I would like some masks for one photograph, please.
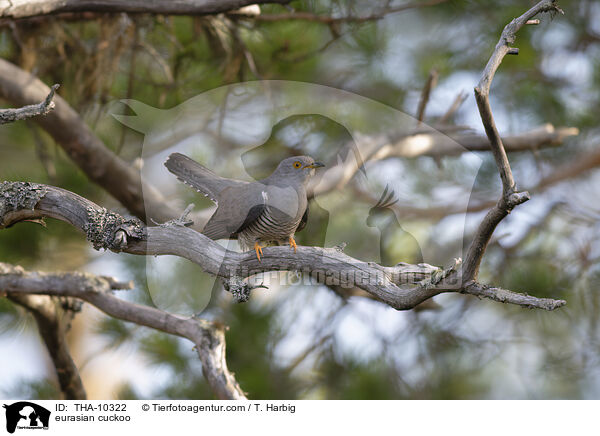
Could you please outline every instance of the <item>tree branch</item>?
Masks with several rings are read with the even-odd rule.
[[[28,310],[34,316],[38,329],[52,360],[63,397],[67,400],[86,400],[87,396],[77,368],[70,355],[65,334],[65,328],[59,316],[57,307],[51,297],[43,295],[27,295],[9,294],[8,298]]]
[[[425,111],[426,106],[429,101],[431,92],[433,88],[437,85],[438,77],[438,73],[436,69],[432,69],[429,74],[428,78],[423,88],[420,99],[416,116],[419,126],[424,119]]]
[[[220,399],[245,399],[245,395],[228,369],[225,358],[225,327],[220,324],[198,319],[183,319],[157,309],[125,301],[110,294],[111,290],[132,288],[132,283],[121,283],[110,277],[95,276],[83,273],[57,273],[27,272],[18,267],[8,267],[4,264],[0,264],[0,290],[20,303],[31,294],[40,294],[53,296],[72,297],[88,302],[110,316],[189,339],[195,344],[202,364],[203,373],[216,397]]]
[[[489,138],[476,134],[463,132],[456,133],[448,132],[442,127],[438,129],[433,128],[427,131],[416,132],[398,139],[388,141],[368,160],[381,160],[393,157],[412,158],[421,156],[440,157],[456,156],[469,151],[491,151]],[[579,135],[579,129],[571,127],[555,127],[551,124],[545,124],[528,131],[515,135],[506,136],[501,139],[507,152],[533,151],[545,147],[551,147],[561,145],[567,137]]]
[[[46,130],[88,177],[103,188],[126,207],[131,213],[143,220],[146,219],[145,201],[150,209],[157,212],[157,216],[151,217],[158,221],[162,221],[174,218],[177,214],[169,209],[166,201],[160,192],[143,180],[139,172],[108,149],[100,139],[94,134],[77,113],[59,96],[54,97],[55,109],[46,116],[34,119],[42,128]],[[34,76],[5,60],[0,59],[0,95],[16,105],[23,106],[43,99],[51,91],[46,85]],[[142,193],[142,183],[144,188]]]
[[[0,109],[0,125],[30,118],[41,115],[45,115],[51,111],[55,106],[53,100],[55,92],[60,85],[56,84],[51,87],[50,91],[45,100],[38,104],[30,105],[15,109]]]
[[[462,270],[462,278],[463,282],[472,280],[476,278],[483,255],[496,226],[511,212],[514,207],[527,201],[530,197],[529,192],[517,192],[515,183],[505,149],[496,126],[492,113],[489,98],[490,86],[496,71],[506,54],[518,52],[511,50],[510,44],[514,42],[516,32],[532,18],[541,12],[556,11],[561,11],[554,1],[545,0],[540,2],[525,13],[505,26],[499,41],[486,66],[483,71],[480,82],[475,88],[475,95],[481,118],[502,180],[503,192],[495,207],[490,210],[481,223],[468,250]]]
[[[9,298],[29,311],[34,317],[40,334],[52,360],[61,390],[65,400],[85,400],[87,397],[77,368],[70,355],[65,333],[67,328],[64,321],[60,315],[60,310],[56,305],[52,298],[44,295],[19,295],[9,294]],[[5,269],[6,264],[0,264],[0,268]],[[1,273],[0,278],[1,283],[5,273]],[[0,289],[4,288],[0,283]]]
[[[134,13],[143,13],[173,15],[210,15],[234,11],[248,5],[273,3],[278,4],[285,4],[290,0],[222,0],[218,1],[206,0],[174,0],[170,1],[156,0],[17,0],[0,0],[0,18],[7,18],[18,19],[69,12]]]
[[[522,307],[531,309],[536,308],[551,311],[563,306],[567,303],[563,300],[557,300],[545,298],[538,298],[526,294],[518,293],[495,287],[488,286],[475,282],[466,283],[465,289],[469,294],[490,299],[497,302],[514,304]]]
[[[289,13],[252,15],[238,14],[245,18],[250,18],[259,21],[266,21],[268,22],[293,20],[315,22],[326,24],[349,23],[361,23],[379,20],[390,14],[412,9],[431,6],[446,2],[449,0],[430,0],[426,1],[412,2],[390,8],[388,7],[379,12],[373,13],[362,16],[347,15],[349,16],[336,17],[325,15],[316,14],[311,12],[293,12]]]
[[[481,135],[447,132],[447,127],[438,129],[427,127],[423,127],[399,138],[394,138],[389,135],[382,135],[378,137],[362,137],[356,144],[362,157],[365,161],[372,162],[396,157],[405,158],[415,158],[421,156],[438,157],[457,156],[468,151],[490,151],[489,139]],[[562,127],[556,128],[550,124],[545,124],[532,130],[516,135],[505,137],[506,150],[511,152],[530,151],[541,148],[561,145],[565,139],[571,136],[578,135],[578,129],[571,127]],[[339,189],[352,179],[363,163],[356,160],[354,153],[347,153],[347,159],[329,167],[319,178],[312,179],[307,190],[311,197],[325,194],[335,189]],[[422,209],[407,205],[402,205],[402,214],[428,215],[445,216],[447,211],[455,210],[453,206]],[[489,207],[486,202],[484,207],[478,207],[477,211]],[[450,213],[463,213],[463,209]]]
[[[393,267],[384,267],[372,262],[364,262],[343,254],[340,250],[315,247],[298,247],[296,254],[287,247],[270,247],[263,250],[264,257],[259,262],[252,251],[243,253],[232,252],[198,232],[177,222],[171,222],[155,227],[146,227],[138,219],[126,219],[115,213],[109,212],[86,199],[63,189],[46,185],[18,182],[5,182],[0,185],[0,230],[20,221],[51,217],[65,221],[86,233],[88,239],[96,249],[105,248],[113,251],[141,255],[176,255],[187,259],[199,265],[204,271],[224,279],[228,290],[240,300],[247,299],[252,287],[244,279],[262,272],[277,271],[296,271],[321,283],[360,288],[397,310],[407,310],[434,296],[444,292],[470,293],[469,289],[451,280],[452,274],[456,271],[457,265],[445,270],[426,264],[413,265],[401,263]]]

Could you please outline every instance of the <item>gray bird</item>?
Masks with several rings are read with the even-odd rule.
[[[244,250],[254,249],[259,261],[262,254],[261,243],[282,243],[286,241],[296,250],[294,234],[306,225],[308,214],[308,203],[306,189],[308,181],[314,174],[316,169],[325,165],[307,156],[297,156],[284,159],[270,176],[257,182],[248,182],[221,177],[185,155],[178,153],[172,153],[164,164],[170,172],[176,175],[178,179],[211,199],[218,207],[205,226],[202,233],[213,240],[224,239],[237,239]]]

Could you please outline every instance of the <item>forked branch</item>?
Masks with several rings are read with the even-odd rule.
[[[538,24],[532,18],[542,12],[563,12],[557,5],[555,1],[546,0],[540,2],[519,17],[514,19],[506,25],[492,55],[483,71],[479,84],[475,88],[475,95],[482,122],[489,140],[503,186],[503,193],[496,205],[487,213],[480,225],[468,250],[462,272],[462,283],[475,279],[485,250],[496,227],[516,206],[529,200],[530,196],[528,192],[518,192],[504,146],[493,117],[489,99],[490,87],[496,71],[507,54],[515,54],[519,53],[510,46],[515,40],[516,32],[526,24]]]

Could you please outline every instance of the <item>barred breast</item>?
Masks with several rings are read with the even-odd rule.
[[[297,218],[293,218],[275,209],[267,207],[263,213],[251,224],[243,231],[239,233],[238,240],[243,250],[249,250],[253,248],[256,241],[265,242],[280,241],[284,241],[294,234],[299,225],[302,214]]]

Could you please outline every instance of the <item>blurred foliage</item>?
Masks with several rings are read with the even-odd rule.
[[[348,399],[599,398],[600,390],[599,270],[600,244],[597,172],[539,193],[500,225],[482,267],[481,280],[538,296],[567,299],[568,306],[555,313],[541,313],[460,296],[439,296],[439,311],[398,313],[380,304],[353,299],[343,302],[326,287],[296,285],[255,292],[249,303],[234,305],[227,294],[218,291],[204,315],[227,323],[227,364],[251,399],[325,398]],[[440,75],[426,113],[426,121],[435,125],[460,90],[470,95],[453,120],[482,132],[471,91],[505,24],[534,2],[454,0],[431,7],[411,9],[372,22],[327,24],[297,20],[265,21],[230,16],[180,17],[111,15],[46,17],[0,25],[0,55],[50,83],[61,83],[60,95],[74,107],[109,148],[131,163],[140,153],[143,136],[124,127],[103,121],[110,112],[132,113],[116,101],[128,97],[159,108],[171,108],[207,90],[231,83],[260,79],[292,80],[322,84],[350,91],[414,115],[423,84],[432,68]],[[521,54],[505,58],[492,86],[492,104],[501,133],[517,133],[545,123],[578,127],[582,134],[561,146],[511,156],[516,180],[532,184],[555,168],[597,145],[600,84],[600,6],[594,1],[561,1],[565,16],[541,16],[541,25],[522,28],[516,40]],[[72,346],[79,356],[91,354],[87,343],[104,344],[101,355],[125,349],[141,358],[140,370],[151,382],[141,385],[132,380],[120,381],[112,395],[117,398],[212,398],[191,343],[167,335],[102,316],[85,320],[94,326],[86,332],[73,331]],[[368,227],[363,221],[374,204],[351,193],[322,197],[313,202],[308,228],[298,235],[298,243],[321,245],[326,240],[348,243],[347,254],[391,264],[418,259],[417,249],[405,240],[404,226],[427,236],[432,248],[463,236],[462,229],[448,235],[447,220],[430,217],[392,220]],[[85,177],[56,144],[32,123],[22,122],[0,127],[0,173],[3,179],[52,183],[119,211],[125,210]],[[451,206],[457,198],[497,198],[500,186],[492,156],[478,152],[481,164],[473,187],[469,185],[468,163],[458,158],[393,160],[382,163],[381,171],[396,174],[395,195],[405,203],[427,206],[443,175],[454,196],[442,195]],[[103,259],[89,249],[82,236],[66,224],[48,220],[47,227],[26,223],[0,232],[0,260],[32,268],[76,270]],[[268,142],[241,156],[249,176],[263,177],[281,158],[301,151],[315,154],[330,163],[351,137],[344,127],[317,114],[289,118],[276,125]],[[146,259],[120,255],[116,267],[100,273],[135,279],[136,289],[121,296],[143,304],[154,304],[146,283]],[[58,398],[52,371],[42,367],[47,376],[1,385],[0,396],[15,398]],[[378,12],[380,3],[360,1],[292,1],[293,9],[340,16]],[[22,324],[22,312],[0,298],[0,339],[11,338],[19,328],[37,334],[31,323]],[[119,369],[94,365],[83,373],[85,383],[92,369],[108,379]],[[464,225],[467,240],[482,214],[471,214]],[[232,148],[227,143],[214,153],[219,161],[226,161]],[[262,14],[290,12],[280,5],[261,6]],[[542,205],[551,201],[564,201],[564,207],[548,210]],[[367,214],[354,213],[347,205],[362,204]],[[188,189],[186,199],[207,207]],[[388,242],[379,247],[373,241],[385,233]],[[456,255],[437,250],[445,260]],[[330,226],[334,212],[342,216]]]

